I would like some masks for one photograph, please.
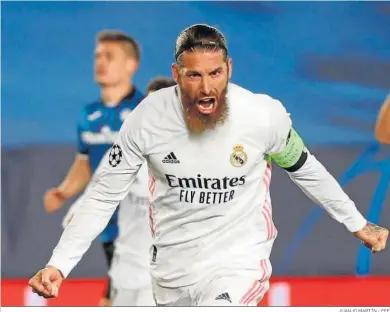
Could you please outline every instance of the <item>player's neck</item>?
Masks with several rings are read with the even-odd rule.
[[[103,86],[101,89],[101,95],[102,103],[106,106],[110,107],[114,107],[120,104],[124,97],[130,93],[133,87],[132,83],[130,82],[126,82],[126,83],[113,86]]]

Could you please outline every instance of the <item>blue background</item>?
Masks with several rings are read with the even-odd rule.
[[[281,100],[292,114],[295,126],[316,156],[339,181],[364,215],[371,221],[389,227],[390,215],[388,189],[390,178],[389,148],[375,143],[373,131],[378,110],[390,88],[390,4],[384,2],[241,2],[2,2],[2,69],[2,161],[1,174],[2,277],[28,277],[47,261],[61,234],[60,224],[66,208],[49,216],[42,207],[42,196],[47,189],[58,184],[66,174],[74,159],[77,139],[76,124],[83,106],[99,97],[99,89],[93,81],[93,54],[96,33],[104,29],[116,29],[126,31],[138,40],[142,48],[141,66],[133,81],[143,91],[149,80],[158,75],[170,76],[175,39],[183,28],[195,23],[206,23],[219,27],[226,35],[233,60],[233,81],[255,92],[266,93]],[[317,207],[277,168],[273,171],[272,196],[275,224],[280,231],[271,256],[275,275],[317,276],[322,275],[389,275],[390,249],[374,257],[353,237]],[[95,241],[71,276],[104,276],[107,272],[100,244]],[[73,199],[65,203],[68,208]]]
[[[388,4],[365,2],[210,2],[43,2],[39,3],[17,2],[4,2],[2,8],[2,143],[6,146],[49,143],[76,143],[75,124],[83,105],[98,97],[98,88],[93,82],[92,65],[95,34],[102,29],[118,29],[126,31],[137,39],[142,47],[142,64],[135,78],[136,85],[143,91],[149,80],[158,75],[170,76],[170,66],[173,60],[174,42],[181,29],[195,23],[208,23],[219,27],[227,37],[234,64],[233,81],[253,91],[267,93],[283,101],[292,115],[295,125],[309,144],[332,144],[367,143],[373,140],[372,130],[378,109],[390,87],[390,20]]]

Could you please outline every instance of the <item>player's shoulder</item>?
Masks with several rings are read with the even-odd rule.
[[[247,89],[236,84],[230,83],[229,82],[228,91],[229,97],[232,101],[237,102],[241,105],[254,105],[254,107],[266,107],[271,102],[276,101],[275,99],[268,95],[267,94],[255,93]]]
[[[94,120],[100,117],[102,113],[99,109],[100,103],[100,102],[96,100],[97,101],[92,101],[86,104],[82,105],[82,106],[78,114],[78,124],[83,126],[84,127],[88,127],[89,123]]]
[[[124,98],[123,104],[124,107],[129,108],[132,110],[134,110],[142,101],[145,97],[145,96],[138,88],[134,87],[134,88],[133,92],[132,92]]]
[[[254,94],[254,102],[256,106],[272,115],[276,114],[285,113],[286,109],[280,100],[274,98],[269,95],[265,94]]]
[[[160,118],[171,110],[172,110],[172,103],[175,102],[175,98],[177,98],[176,86],[171,86],[173,87],[164,88],[154,92],[146,96],[141,102],[138,106],[137,109],[141,110],[150,115],[150,117],[156,117]]]
[[[164,102],[168,101],[168,102],[173,100],[177,95],[177,90],[176,92],[177,85],[174,85],[174,86],[163,88],[154,92],[150,94],[145,98],[148,98],[153,104],[158,105]]]
[[[143,127],[149,126],[153,127],[153,125],[160,124],[163,122],[166,117],[171,115],[172,109],[172,104],[175,100],[175,87],[169,87],[154,92],[146,96],[137,106],[129,116],[134,124],[135,123],[139,126],[142,124]]]
[[[84,116],[90,114],[91,114],[97,111],[101,105],[101,102],[99,100],[96,100],[89,102],[83,105],[81,109],[81,111]]]
[[[255,93],[249,90],[234,84],[229,84],[229,89],[230,97],[234,106],[236,106],[236,109],[242,112],[252,116],[256,119],[260,118],[262,119],[266,118],[268,119],[272,118],[275,114],[279,114],[287,112],[284,105],[278,100],[269,95],[260,93]]]
[[[137,102],[139,103],[140,102],[145,98],[145,95],[137,88],[135,88],[135,91],[132,98]]]
[[[241,103],[246,102],[252,98],[254,94],[253,92],[236,84],[232,83],[228,83],[228,98],[230,103],[231,101],[231,104]]]

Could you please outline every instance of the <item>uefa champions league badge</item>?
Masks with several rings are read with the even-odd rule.
[[[243,146],[238,144],[233,147],[233,152],[230,157],[230,161],[233,166],[237,167],[241,167],[245,165],[247,161],[248,157],[244,150],[244,148]]]
[[[109,162],[110,166],[115,167],[119,165],[121,161],[123,156],[122,151],[119,145],[118,144],[114,144],[111,149],[109,155]]]

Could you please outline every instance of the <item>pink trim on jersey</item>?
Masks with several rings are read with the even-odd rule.
[[[260,262],[260,265],[262,269],[263,273],[263,274],[260,280],[259,280],[261,283],[268,279],[269,277],[269,272],[267,264],[267,260],[266,259],[262,259]]]
[[[262,213],[267,225],[267,238],[268,240],[272,239],[276,237],[276,228],[273,222],[272,217],[272,207],[271,203],[269,199],[270,198],[269,191],[271,180],[272,172],[272,168],[270,164],[267,164],[267,167],[264,174],[263,178],[263,182],[266,189],[264,205],[263,206]]]
[[[244,304],[246,305],[250,305],[253,301],[255,301],[257,297],[261,296],[261,295],[265,290],[265,289],[264,285],[257,281],[257,287],[255,291],[253,293],[247,300]]]
[[[269,260],[263,259],[260,262],[260,266],[262,270],[262,276],[260,280],[254,282],[250,288],[241,299],[240,303],[244,305],[248,305],[254,301],[258,298],[264,296],[266,289],[262,283],[269,279],[269,271],[267,265],[267,261]]]
[[[277,231],[272,219],[272,206],[270,200],[270,195],[269,191],[270,187],[272,172],[272,168],[270,164],[267,164],[266,170],[265,170],[263,178],[263,182],[266,190],[265,193],[265,198],[262,210],[262,213],[267,225],[267,239],[269,240],[275,238]],[[262,259],[260,262],[260,265],[262,273],[262,277],[257,281],[255,281],[249,289],[241,299],[240,302],[241,304],[248,305],[259,298],[263,297],[267,290],[263,283],[269,279],[269,272],[266,259]]]
[[[152,235],[153,238],[155,235],[155,225],[154,221],[153,216],[152,202],[154,198],[155,186],[155,179],[151,173],[149,171],[149,181],[148,185],[149,189],[149,222]]]

